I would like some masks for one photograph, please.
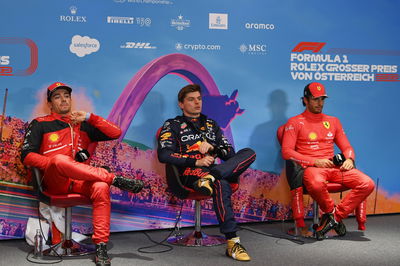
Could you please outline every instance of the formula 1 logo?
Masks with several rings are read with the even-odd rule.
[[[326,42],[300,42],[300,43],[296,45],[296,47],[291,51],[294,52],[302,52],[306,50],[313,51],[311,52],[316,53],[318,52],[325,46]]]
[[[10,44],[14,45],[15,44],[20,45],[22,44],[28,46],[30,53],[30,62],[28,68],[24,69],[15,69],[15,67],[11,66],[12,61],[12,57],[8,55],[0,55],[0,76],[25,76],[32,75],[36,70],[38,66],[38,49],[35,43],[31,39],[25,38],[16,38],[0,37],[0,44]]]

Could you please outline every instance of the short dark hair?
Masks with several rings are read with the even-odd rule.
[[[301,97],[302,103],[303,106],[307,106],[306,105],[304,101],[304,98],[306,97]]]
[[[310,91],[309,86],[311,84],[307,84],[304,89],[303,93],[303,97],[301,97],[303,107],[304,106],[306,106],[305,101],[304,103],[304,98],[308,98],[309,99],[312,95]]]
[[[188,85],[187,85],[180,90],[178,94],[178,101],[182,103],[183,103],[184,99],[188,93],[194,92],[198,92],[202,95],[201,88],[198,84],[190,84]]]

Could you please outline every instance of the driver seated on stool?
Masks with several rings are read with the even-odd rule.
[[[178,103],[184,115],[167,120],[162,127],[158,140],[158,158],[160,162],[176,165],[184,185],[205,195],[212,196],[214,208],[220,226],[220,230],[225,236],[227,240],[226,255],[236,260],[243,261],[249,261],[250,257],[236,233],[238,229],[231,202],[232,189],[229,182],[237,183],[240,176],[254,161],[256,156],[255,152],[248,148],[235,152],[232,146],[225,137],[216,122],[202,114],[202,98],[200,85],[191,84],[182,88],[178,94]],[[224,161],[220,164],[214,164],[216,156]]]
[[[285,160],[290,160],[304,168],[304,177],[303,181],[306,188],[311,197],[316,200],[321,209],[324,213],[321,220],[320,224],[316,230],[316,236],[318,240],[322,240],[327,232],[333,229],[341,236],[345,235],[346,229],[342,221],[345,218],[362,202],[373,192],[375,185],[371,178],[355,168],[354,162],[355,158],[354,151],[347,138],[340,122],[338,118],[326,115],[322,113],[324,102],[327,97],[324,86],[316,81],[305,86],[302,100],[303,104],[306,108],[304,112],[289,119],[285,126],[282,144],[282,155]],[[337,183],[342,184],[351,190],[341,201],[336,207],[327,189],[326,182]],[[340,166],[335,165],[332,159],[334,156],[334,144],[336,144],[346,158]],[[296,211],[294,210],[294,215],[296,220]]]
[[[62,82],[57,82],[50,85],[47,89],[47,104],[52,114],[34,119],[27,128],[21,154],[21,158],[24,165],[39,168],[43,173],[43,181],[45,189],[53,194],[60,194],[77,193],[85,195],[91,199],[93,207],[93,234],[92,239],[96,246],[96,254],[95,261],[96,265],[112,265],[106,251],[110,232],[110,211],[111,207],[110,196],[110,186],[113,185],[121,189],[137,194],[142,189],[144,184],[141,180],[130,179],[116,175],[101,167],[94,167],[82,161],[88,160],[89,154],[86,150],[91,142],[102,141],[117,139],[121,134],[120,128],[103,118],[94,114],[83,111],[71,111],[71,96],[72,88]]]

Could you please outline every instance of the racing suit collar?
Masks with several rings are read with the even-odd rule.
[[[207,117],[207,116],[201,113],[200,112],[200,116],[198,117],[193,117],[185,116],[183,113],[181,117],[188,122],[190,122],[194,119],[198,119],[198,121],[206,121]]]
[[[65,116],[52,112],[51,111],[51,116],[52,116],[58,120],[60,120],[64,122],[69,123],[71,122],[70,117],[69,115],[63,115]]]
[[[306,110],[303,112],[303,116],[312,121],[322,121],[324,114],[322,113],[316,114],[309,112],[311,111]]]
[[[200,115],[197,117],[195,117],[185,116],[183,113],[182,116],[183,117],[186,119],[190,119],[188,120],[195,119],[200,119],[198,120],[203,119],[207,117],[203,114],[201,112]]]
[[[200,133],[202,132],[201,127],[206,125],[207,116],[201,113],[199,117],[192,117],[186,116],[182,114],[182,116],[181,116],[183,120],[184,121],[188,124],[189,124],[191,128],[199,132]],[[195,120],[197,121],[192,121]]]

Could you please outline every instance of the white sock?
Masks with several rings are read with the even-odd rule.
[[[240,243],[240,237],[236,237],[231,239],[229,239],[235,242],[236,243]]]

